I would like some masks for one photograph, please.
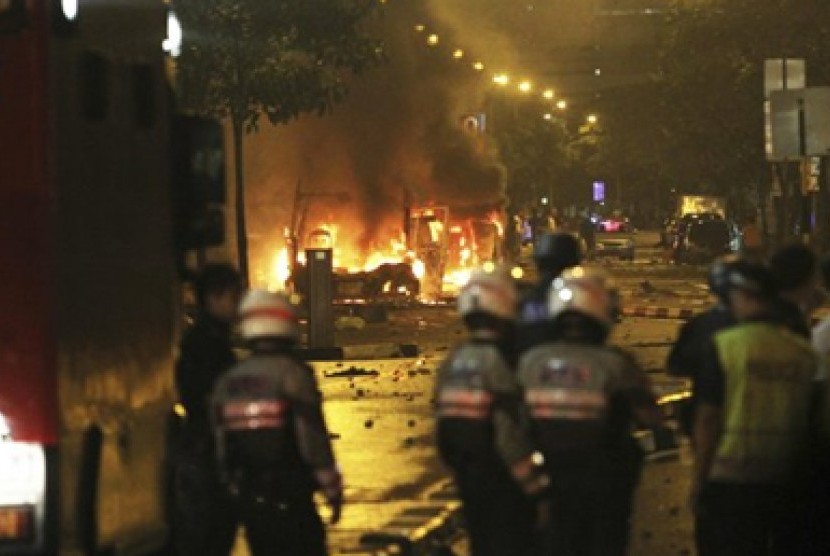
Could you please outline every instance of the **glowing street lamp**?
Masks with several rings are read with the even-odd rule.
[[[595,114],[589,114],[586,119],[588,124],[595,125],[598,121],[598,116]]]
[[[424,32],[425,30],[425,25],[421,24],[418,24],[414,26],[415,31],[418,32]]]
[[[561,110],[565,110],[568,108],[568,104],[566,100],[562,99],[558,101],[557,101],[556,105],[557,109]]]
[[[439,42],[439,38],[437,34],[430,34],[427,39],[427,43],[431,46],[437,46]]]
[[[492,79],[493,83],[501,86],[505,86],[510,83],[510,79],[508,75],[504,73],[500,73],[494,75]]]
[[[181,25],[175,13],[171,9],[167,15],[167,38],[162,41],[162,46],[163,50],[173,57],[178,57],[181,52],[183,33]]]
[[[544,113],[543,115],[543,119],[547,121],[551,121],[553,119],[553,115],[550,113]]]
[[[457,49],[453,52],[453,56],[455,59],[459,59],[463,58],[464,54],[464,53],[462,49]]]
[[[545,89],[542,95],[544,99],[551,100],[555,97],[555,91],[552,89]]]
[[[519,91],[523,93],[527,93],[531,92],[533,87],[531,82],[526,80],[521,82],[520,82],[518,86]]]
[[[483,63],[479,61],[477,61],[471,65],[477,71],[483,71],[485,67]]]
[[[79,6],[78,5],[78,0],[61,0],[61,7],[64,17],[69,21],[73,21],[77,18]]]

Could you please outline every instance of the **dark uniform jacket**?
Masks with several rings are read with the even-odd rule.
[[[209,436],[209,419],[207,404],[216,380],[237,361],[232,349],[230,335],[230,325],[216,319],[203,312],[191,328],[185,332],[180,345],[180,353],[176,368],[176,382],[180,401],[186,409],[189,428],[194,434]]]
[[[631,436],[635,407],[652,408],[656,402],[647,376],[631,357],[621,351],[611,347],[571,342],[559,342],[540,346],[525,354],[520,361],[518,379],[524,390],[524,402],[533,433],[533,439],[542,450],[553,476],[575,469],[584,474],[594,468],[599,475],[624,467],[621,460],[636,455]]]
[[[716,333],[735,324],[735,320],[728,308],[721,305],[717,305],[702,313],[693,317],[681,327],[679,335],[668,357],[667,364],[668,373],[675,376],[694,378],[704,364],[704,355]]]
[[[532,451],[524,430],[520,428],[518,411],[521,398],[521,392],[514,373],[497,344],[491,342],[472,340],[457,347],[439,368],[435,393],[439,451],[450,466],[459,469],[461,460],[474,459],[483,466],[493,463],[508,468],[527,459]]]
[[[322,397],[317,385],[313,369],[293,356],[274,354],[258,354],[236,365],[217,382],[212,398],[217,446],[220,462],[231,474],[237,471],[249,474],[255,480],[273,478],[278,488],[307,493],[320,486],[329,499],[340,497],[341,484],[322,410]]]

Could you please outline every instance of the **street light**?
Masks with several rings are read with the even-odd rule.
[[[553,119],[553,115],[552,114],[548,112],[543,114],[543,119],[547,120],[545,121],[550,121]]]
[[[464,53],[462,49],[457,49],[453,52],[453,56],[455,59],[459,59],[463,58],[464,54]]]
[[[167,15],[167,36],[162,42],[162,49],[172,57],[178,57],[181,52],[183,34],[181,25],[175,13],[171,9]]]
[[[543,97],[544,98],[548,100],[552,100],[555,96],[555,93],[553,89],[545,89],[542,95]]]
[[[568,104],[566,100],[562,99],[558,101],[557,101],[556,105],[557,109],[562,110],[566,110],[568,106]]]
[[[414,26],[415,31],[417,32],[421,32],[425,31],[425,25],[421,24],[418,24]]]
[[[437,46],[439,42],[439,38],[437,34],[430,34],[427,39],[427,43],[431,46]]]
[[[598,121],[598,116],[595,114],[589,114],[587,117],[587,122],[592,125],[595,125]]]
[[[526,80],[521,82],[520,82],[518,86],[519,91],[523,93],[527,93],[531,92],[533,87],[531,82]]]
[[[472,64],[472,67],[477,71],[483,71],[485,67],[483,63],[479,61],[477,61]]]
[[[73,21],[77,18],[78,12],[78,0],[61,0],[61,8],[64,16],[69,22]]]
[[[507,86],[510,82],[510,78],[507,74],[503,73],[499,73],[494,75],[492,79],[493,83],[502,86]]]

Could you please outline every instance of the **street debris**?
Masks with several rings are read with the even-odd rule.
[[[375,369],[368,369],[360,367],[351,366],[341,371],[336,371],[329,373],[324,373],[325,378],[342,378],[347,377],[370,376],[379,376],[379,371]]]

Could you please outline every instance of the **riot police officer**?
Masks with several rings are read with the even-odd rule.
[[[541,496],[547,479],[533,462],[531,446],[519,424],[518,413],[521,396],[514,372],[505,359],[505,347],[511,342],[517,295],[513,281],[506,273],[497,270],[492,272],[479,271],[473,275],[458,297],[459,311],[469,331],[469,339],[456,347],[439,369],[436,385],[437,444],[440,455],[453,472],[460,495],[474,556],[508,556],[528,554],[532,544],[535,520],[533,498]]]
[[[535,245],[534,258],[538,273],[537,282],[523,297],[520,303],[519,318],[517,329],[517,348],[520,354],[539,344],[552,339],[548,316],[547,300],[551,282],[566,269],[581,264],[581,248],[578,239],[572,234],[565,232],[556,232],[543,235]]]
[[[709,309],[695,316],[683,325],[667,359],[667,370],[670,375],[694,379],[703,364],[703,355],[714,334],[734,324],[735,320],[728,307],[728,289],[727,278],[730,267],[743,258],[735,255],[729,255],[716,259],[710,268],[708,283],[710,291],[716,298],[716,303]],[[682,431],[690,437],[694,412],[693,398],[690,403],[682,406],[679,420]]]
[[[241,292],[241,280],[237,271],[228,264],[211,264],[204,267],[195,281],[197,312],[193,325],[185,332],[180,345],[180,355],[176,364],[176,385],[184,417],[171,422],[171,486],[172,491],[171,520],[175,550],[182,556],[194,554],[215,555],[227,554],[233,544],[237,528],[229,516],[229,502],[219,482],[215,462],[212,457],[213,447],[208,406],[208,401],[216,380],[237,362],[231,343],[231,329],[236,318]]]
[[[326,554],[324,528],[313,501],[314,492],[321,489],[331,509],[331,523],[338,522],[342,501],[342,481],[334,458],[321,408],[321,398],[312,369],[293,354],[299,328],[293,308],[283,295],[252,290],[240,305],[240,332],[252,352],[251,357],[237,365],[218,381],[212,397],[217,456],[224,484],[232,497],[238,521],[244,524],[252,555],[317,556]]]
[[[775,310],[777,295],[774,275],[761,264],[745,261],[731,267],[728,274],[729,303],[738,324],[716,334],[707,351],[694,388],[698,406],[694,425],[695,465],[690,499],[697,515],[696,538],[700,555],[745,554],[803,554],[796,543],[806,515],[801,512],[808,496],[799,496],[795,486],[805,471],[805,457],[814,430],[815,402],[819,381],[824,378],[823,366],[808,341],[782,326]]]
[[[538,346],[524,355],[520,361],[519,380],[525,392],[524,401],[531,426],[532,438],[542,451],[550,480],[550,517],[544,553],[560,556],[593,555],[613,556],[625,554],[626,550],[633,493],[638,480],[642,462],[642,451],[629,433],[634,422],[653,427],[660,422],[655,400],[646,375],[629,356],[604,344],[615,321],[616,297],[606,276],[596,269],[576,267],[564,272],[552,285],[549,298],[549,309],[556,341]]]

